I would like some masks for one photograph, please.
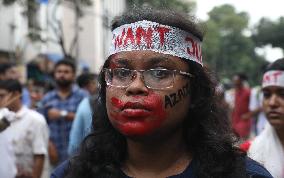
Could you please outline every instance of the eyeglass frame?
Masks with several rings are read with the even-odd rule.
[[[162,88],[158,88],[150,87],[145,83],[144,77],[144,73],[145,71],[156,70],[158,69],[155,69],[139,70],[124,68],[113,68],[116,69],[122,69],[131,70],[129,71],[134,72],[132,76],[131,77],[131,81],[128,85],[124,86],[119,86],[111,84],[111,82],[106,80],[106,73],[104,72],[110,71],[110,72],[114,69],[107,68],[103,68],[104,75],[104,79],[107,85],[119,88],[126,88],[130,86],[133,81],[137,76],[138,71],[141,75],[140,78],[141,78],[146,88],[150,89],[161,90],[172,88],[174,85],[175,78],[177,74],[179,74],[186,77],[193,78],[194,78],[194,75],[188,72],[183,71],[179,70],[172,70],[163,68],[159,69],[158,70],[162,70],[171,71],[173,72],[172,81],[173,79],[172,85],[167,87]]]

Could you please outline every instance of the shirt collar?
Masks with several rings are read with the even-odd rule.
[[[29,109],[25,106],[22,106],[20,110],[16,112],[16,118],[19,119],[20,119],[25,115],[28,110]]]

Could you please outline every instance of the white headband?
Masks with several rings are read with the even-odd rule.
[[[275,86],[284,87],[284,71],[276,70],[272,70],[267,72],[263,75],[262,86],[262,88],[269,86]]]
[[[178,28],[160,24],[158,23],[144,20],[129,24],[123,25],[113,30],[113,37],[111,46],[109,56],[116,53],[124,51],[143,50],[149,50],[161,53],[179,57],[194,61],[202,65],[202,58],[201,41],[196,37],[192,34]]]

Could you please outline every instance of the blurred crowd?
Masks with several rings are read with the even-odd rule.
[[[0,64],[0,145],[0,158],[1,156],[0,171],[1,177],[10,178],[45,178],[50,177],[50,171],[56,166],[78,150],[79,144],[90,131],[91,127],[92,108],[90,104],[93,102],[96,95],[97,83],[97,75],[86,70],[81,70],[79,74],[76,66],[71,58],[66,57],[55,62],[49,60],[35,61],[26,65],[27,75],[23,78],[18,65],[8,62],[4,62]]]

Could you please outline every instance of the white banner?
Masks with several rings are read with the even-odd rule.
[[[269,86],[277,86],[284,87],[284,71],[276,70],[272,70],[267,72],[263,75],[262,86],[263,88]]]
[[[196,37],[192,34],[178,28],[160,24],[158,23],[144,20],[129,24],[123,25],[113,30],[113,37],[109,55],[124,51],[143,50],[149,50],[165,54],[167,54],[194,61],[202,65],[202,56],[201,41]]]

